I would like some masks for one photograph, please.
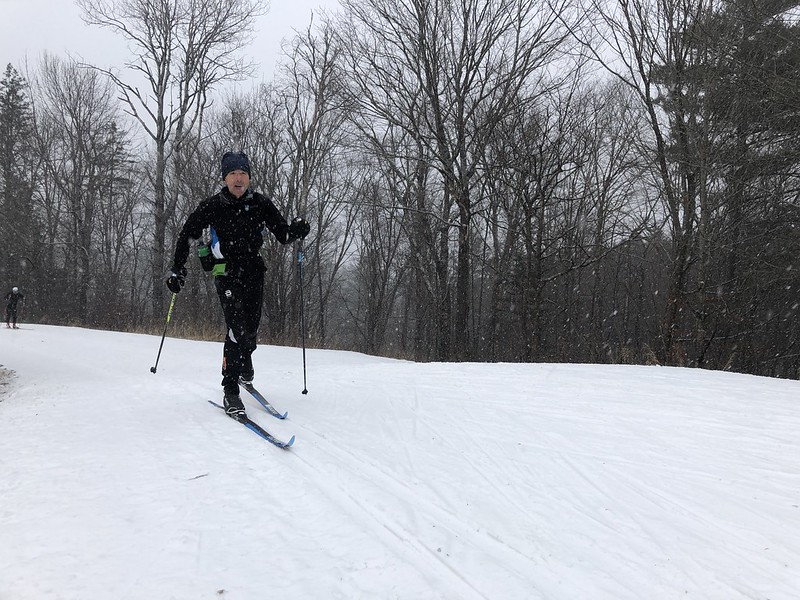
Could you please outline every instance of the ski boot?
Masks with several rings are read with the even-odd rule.
[[[243,403],[238,393],[234,393],[226,392],[223,401],[224,408],[227,415],[239,421],[243,422],[247,420],[247,417]]]

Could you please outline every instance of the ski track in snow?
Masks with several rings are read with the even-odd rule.
[[[167,339],[156,376],[149,373],[159,337],[29,325],[0,338],[0,367],[15,371],[0,395],[0,600],[114,598],[312,598],[626,600],[673,598],[791,600],[800,588],[800,383],[688,369],[584,365],[418,364],[344,352],[308,351],[308,396],[300,395],[302,376],[299,349],[262,346],[254,356],[257,388],[289,419],[276,420],[245,392],[243,396],[250,417],[282,440],[298,436],[288,453],[275,448],[207,403],[221,398],[219,367],[221,344]]]

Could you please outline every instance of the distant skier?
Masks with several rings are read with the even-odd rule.
[[[305,220],[297,218],[289,225],[270,199],[259,193],[250,190],[250,162],[244,153],[226,152],[221,159],[221,176],[225,185],[217,194],[202,201],[188,217],[180,232],[175,247],[173,263],[166,284],[171,292],[178,293],[184,285],[186,273],[185,264],[189,254],[189,239],[201,239],[204,229],[210,228],[210,253],[207,257],[213,264],[203,263],[204,269],[212,270],[227,329],[224,347],[222,372],[224,393],[224,407],[228,415],[240,420],[246,417],[243,403],[239,394],[239,381],[250,382],[254,375],[251,354],[255,350],[262,307],[265,265],[260,253],[265,227],[283,244],[304,238],[311,229]]]
[[[13,328],[18,330],[17,321],[18,304],[24,301],[24,295],[20,292],[18,287],[15,286],[5,297],[6,303],[6,322],[7,328],[11,328],[13,323]]]

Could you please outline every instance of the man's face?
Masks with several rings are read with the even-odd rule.
[[[248,173],[242,170],[235,170],[230,172],[225,176],[224,181],[232,195],[238,199],[245,193],[249,186],[250,180]]]

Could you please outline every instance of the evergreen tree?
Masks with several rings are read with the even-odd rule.
[[[706,321],[715,318],[722,324],[714,327],[723,338],[737,340],[729,345],[727,364],[738,370],[755,371],[768,367],[769,373],[782,375],[792,372],[797,338],[796,301],[797,277],[796,258],[800,252],[799,219],[797,203],[797,167],[800,163],[800,150],[797,144],[800,127],[797,99],[800,94],[800,28],[794,15],[800,3],[795,0],[767,0],[760,2],[729,0],[709,27],[718,35],[714,49],[718,73],[708,91],[709,109],[720,133],[716,148],[717,171],[720,184],[714,203],[718,208],[713,224],[718,236],[715,244],[719,249],[714,266],[717,285],[711,291],[720,310],[703,312]],[[745,337],[748,341],[740,344],[738,337]]]
[[[28,84],[9,63],[0,82],[0,215],[0,234],[3,240],[4,251],[0,260],[0,282],[4,285],[27,285],[29,273],[36,263],[36,232],[34,214],[32,207],[32,147],[30,143],[32,123],[31,105],[28,96]]]
[[[669,325],[682,333],[681,344],[690,365],[757,370],[758,356],[780,356],[784,351],[758,333],[783,316],[793,314],[794,294],[784,293],[798,283],[792,277],[797,248],[796,171],[800,156],[796,141],[800,126],[796,102],[800,89],[800,29],[791,15],[800,5],[796,0],[726,0],[716,3],[695,3],[673,20],[682,24],[667,46],[675,50],[655,67],[656,80],[666,92],[658,100],[669,121],[667,155],[680,184],[687,260],[679,265],[684,273],[678,301],[681,317]]]

